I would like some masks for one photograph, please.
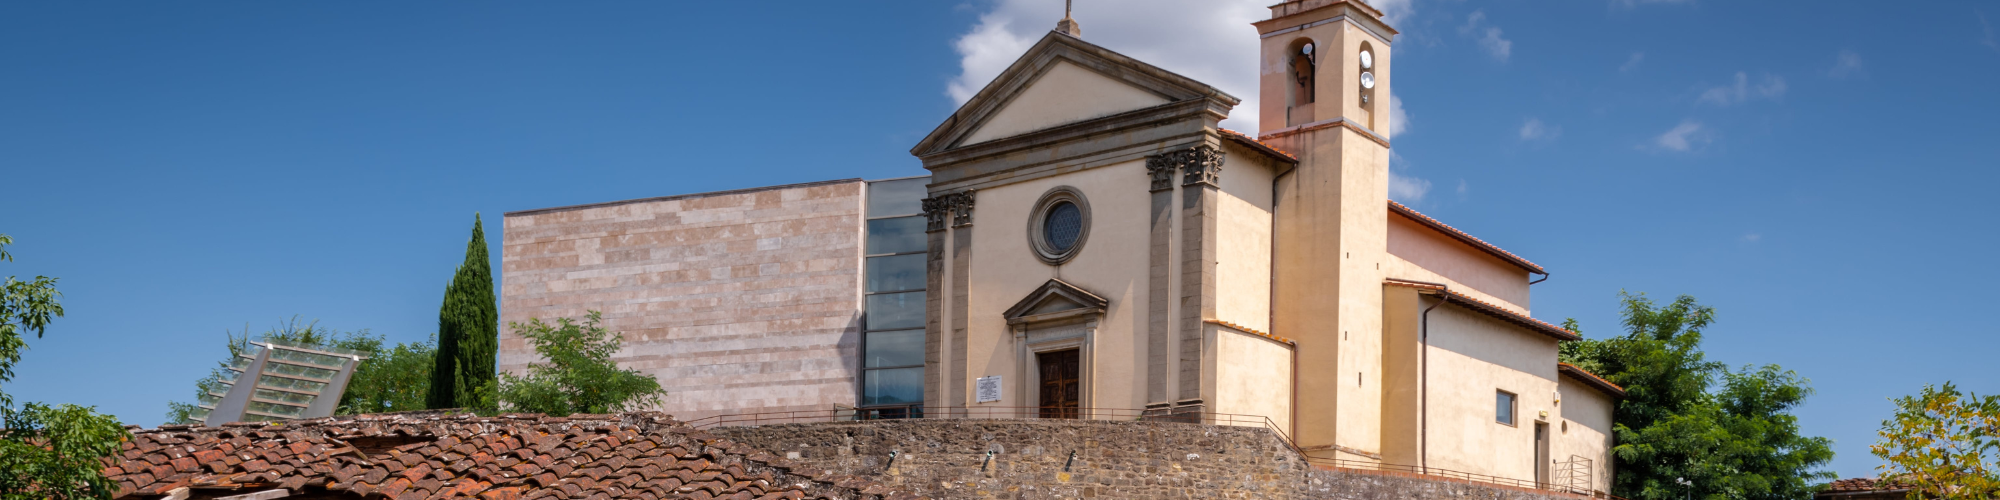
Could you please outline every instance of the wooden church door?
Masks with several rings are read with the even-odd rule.
[[[1057,352],[1038,353],[1037,359],[1040,370],[1040,384],[1039,401],[1041,418],[1054,418],[1073,419],[1078,417],[1078,409],[1080,405],[1080,359],[1078,350],[1066,350]]]

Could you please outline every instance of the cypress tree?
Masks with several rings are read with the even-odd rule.
[[[475,213],[475,222],[464,260],[447,288],[444,301],[440,312],[436,358],[428,402],[430,408],[478,408],[477,390],[495,380],[497,371],[498,312],[494,294],[488,251],[479,217]]]

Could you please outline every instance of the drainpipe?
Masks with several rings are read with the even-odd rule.
[[[1277,227],[1277,210],[1280,197],[1278,193],[1279,186],[1285,176],[1293,174],[1299,167],[1296,163],[1291,168],[1273,177],[1271,204],[1271,237],[1270,260],[1272,274],[1267,295],[1267,327],[1273,335],[1277,335],[1275,319],[1275,300],[1278,295],[1276,287],[1276,270],[1278,263],[1277,251],[1279,234]],[[1299,417],[1299,345],[1295,342],[1290,346],[1292,361],[1291,370],[1290,415],[1289,430],[1293,446],[1297,448]]]
[[[1421,341],[1420,364],[1420,468],[1423,474],[1428,474],[1427,462],[1428,458],[1428,355],[1428,314],[1434,309],[1450,301],[1451,295],[1447,284],[1399,280],[1404,282],[1438,286],[1442,290],[1437,294],[1441,301],[1424,309],[1420,315],[1420,337]]]
[[[1528,285],[1532,285],[1543,282],[1548,280],[1550,276],[1547,272],[1542,272],[1533,274],[1541,274],[1542,278],[1529,282]]]

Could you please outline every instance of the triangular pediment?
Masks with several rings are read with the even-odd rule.
[[[1156,106],[1174,102],[1166,97],[1064,60],[1059,60],[1029,83],[960,141],[965,144],[976,144],[1044,129]]]
[[[1036,289],[1003,313],[1004,319],[1013,320],[1028,317],[1074,310],[1096,310],[1100,311],[1108,305],[1108,299],[1058,279],[1052,279]]]
[[[1064,34],[1050,32],[918,144],[911,153],[920,156],[1086,122],[1190,100],[1207,98],[1219,101],[1225,110],[1241,101],[1213,87]]]

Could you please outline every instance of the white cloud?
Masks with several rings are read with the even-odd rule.
[[[1400,99],[1392,91],[1390,95],[1387,125],[1381,131],[1387,138],[1393,138],[1408,131],[1411,123],[1408,114],[1405,110]]]
[[[1469,16],[1466,24],[1459,29],[1462,35],[1474,37],[1482,49],[1501,62],[1505,62],[1510,58],[1512,42],[1503,37],[1503,31],[1498,27],[1489,25],[1483,10],[1476,10]]]
[[[1257,130],[1260,39],[1250,23],[1269,17],[1268,0],[1094,0],[1075,4],[1074,18],[1080,23],[1085,40],[1213,86],[1242,100],[1222,126],[1248,132]],[[1062,16],[1062,3],[1054,0],[997,0],[970,30],[953,43],[961,58],[961,73],[948,85],[947,94],[962,105],[1049,31]],[[1411,0],[1370,2],[1394,19],[1411,14]]]
[[[1787,85],[1783,77],[1765,74],[1756,86],[1751,86],[1746,72],[1737,72],[1733,84],[1710,88],[1702,93],[1697,102],[1726,106],[1742,103],[1754,98],[1764,98],[1775,99],[1780,97],[1787,91]]]
[[[1392,169],[1390,173],[1388,188],[1388,194],[1390,198],[1406,203],[1413,203],[1420,202],[1432,187],[1432,183],[1424,179],[1399,175]]]
[[[1469,185],[1464,179],[1460,179],[1457,184],[1456,193],[1463,199],[1469,192]]]
[[[1412,167],[1407,160],[1391,149],[1388,188],[1388,196],[1392,199],[1405,203],[1417,203],[1422,201],[1432,188],[1432,184],[1429,180],[1397,173],[1402,170],[1408,170]]]
[[[1762,237],[1760,233],[1746,233],[1742,238],[1743,241],[1752,243],[1759,242]]]
[[[1983,11],[1974,10],[1982,26],[1983,38],[1980,40],[1982,45],[2000,52],[2000,40],[1996,40],[1995,30],[1984,15]]]
[[[962,74],[948,85],[948,94],[959,104],[965,103],[1015,61],[1038,39],[1016,34],[1007,29],[1016,21],[1010,17],[989,13],[980,17],[981,21],[972,32],[962,36],[953,44],[961,57]]]
[[[1654,145],[1662,149],[1679,152],[1687,152],[1701,147],[1712,141],[1713,134],[1697,121],[1687,120],[1677,126],[1654,139]]]
[[[1619,72],[1628,72],[1634,70],[1643,62],[1645,55],[1643,52],[1633,52],[1625,63],[1619,67]]]
[[[1397,26],[1414,14],[1414,0],[1369,0],[1367,3],[1383,12],[1383,20],[1393,26]],[[1267,4],[1270,2],[1258,2]]]
[[[1849,50],[1842,50],[1837,56],[1836,65],[1828,72],[1829,76],[1836,78],[1843,78],[1861,73],[1864,68],[1862,59],[1859,54]]]
[[[1537,118],[1530,118],[1519,128],[1519,136],[1523,141],[1552,140],[1561,136],[1562,130],[1560,126],[1549,126]]]

